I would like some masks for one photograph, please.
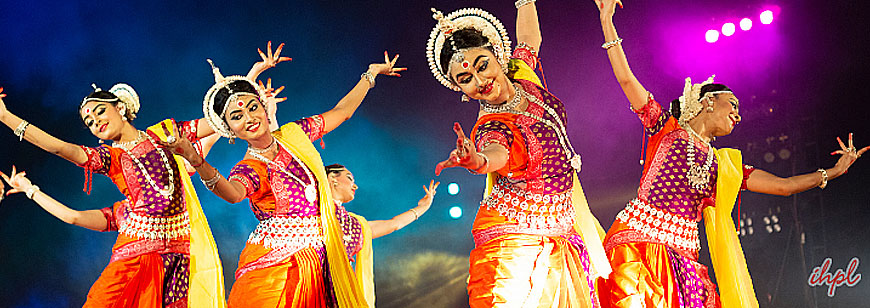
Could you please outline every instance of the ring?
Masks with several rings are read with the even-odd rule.
[[[175,136],[173,135],[171,135],[167,137],[166,141],[171,144],[176,142],[177,141]]]

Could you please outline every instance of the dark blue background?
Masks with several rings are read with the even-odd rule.
[[[283,53],[295,59],[263,74],[286,88],[287,101],[280,105],[279,119],[286,122],[328,110],[357,82],[369,63],[381,61],[384,50],[400,54],[399,64],[410,69],[400,78],[381,77],[353,118],[325,138],[324,163],[342,163],[353,171],[360,189],[349,208],[371,219],[387,219],[415,205],[422,192],[421,185],[434,178],[434,164],[447,156],[455,139],[450,126],[457,120],[469,131],[475,120],[477,105],[459,103],[459,95],[444,88],[430,75],[425,58],[425,43],[433,23],[429,6],[448,12],[466,6],[478,6],[498,15],[514,36],[515,10],[509,1],[278,1],[250,2],[176,1],[5,1],[0,4],[0,81],[10,110],[63,140],[96,147],[97,143],[77,117],[77,107],[93,83],[105,88],[122,81],[136,88],[143,104],[136,127],[143,128],[164,118],[189,119],[201,117],[201,99],[213,80],[205,58],[212,58],[225,74],[245,74],[267,41],[287,43]],[[664,105],[680,95],[686,75],[698,81],[713,73],[738,94],[745,123],[713,145],[743,148],[746,162],[784,176],[832,166],[837,159],[826,154],[837,149],[835,138],[855,131],[857,145],[870,145],[870,131],[867,127],[868,15],[859,2],[783,1],[630,1],[614,17],[635,74]],[[602,43],[598,13],[591,1],[542,1],[538,4],[544,41],[541,54],[549,89],[567,104],[570,136],[584,160],[582,179],[592,209],[607,229],[622,206],[636,194],[641,128],[613,77]],[[830,256],[836,269],[844,267],[853,256],[870,260],[868,216],[870,164],[862,159],[842,178],[834,180],[823,193],[817,189],[795,198],[744,195],[742,210],[757,222],[778,206],[783,212],[783,233],[746,236],[743,241],[759,300],[764,307],[856,306],[870,294],[866,281],[853,288],[840,287],[835,298],[826,297],[822,288],[806,289],[806,273]],[[375,241],[376,274],[379,307],[464,307],[468,252],[473,248],[469,231],[484,179],[461,170],[447,170],[439,179],[443,184],[431,210],[407,228]],[[0,204],[0,307],[80,307],[91,284],[107,263],[116,233],[98,233],[62,223],[19,194]],[[82,193],[82,169],[16,139],[10,131],[0,134],[0,169],[9,170],[15,163],[48,193],[76,210],[105,207],[122,197],[106,177],[97,177],[91,196]],[[220,250],[228,290],[244,243],[256,223],[245,201],[231,206],[196,185]],[[710,44],[703,41],[703,31],[743,17],[755,18],[755,28]],[[241,157],[245,146],[220,141],[208,159],[225,173]],[[758,12],[771,5],[779,10],[773,25],[757,23]],[[790,159],[764,162],[763,155],[785,148],[794,153]],[[448,216],[447,208],[460,205],[466,214],[456,221]],[[449,181],[461,184],[460,195],[450,197],[444,189]],[[800,230],[808,241],[800,252]]]

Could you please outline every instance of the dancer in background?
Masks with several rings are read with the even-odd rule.
[[[146,131],[139,131],[132,123],[138,113],[140,104],[138,94],[128,84],[117,84],[107,91],[97,88],[80,102],[79,111],[82,120],[94,136],[114,143],[94,148],[76,145],[59,140],[9,112],[4,101],[0,97],[0,121],[12,129],[19,140],[25,140],[84,168],[86,172],[86,190],[89,190],[90,172],[108,175],[127,199],[104,209],[76,212],[76,222],[84,222],[87,228],[104,231],[120,231],[109,264],[89,291],[85,307],[173,307],[190,305],[206,307],[223,307],[225,302],[220,262],[213,239],[184,165],[184,161],[157,146],[158,139],[187,139],[194,141],[213,134],[213,130],[203,121],[176,122],[170,119],[153,126]],[[259,62],[251,71],[253,78],[272,63]],[[190,268],[191,254],[197,258],[196,267]],[[168,126],[181,134],[168,135]]]
[[[606,50],[616,78],[650,138],[638,197],[630,202],[618,215],[605,240],[605,248],[614,270],[600,292],[605,307],[759,307],[755,295],[732,219],[731,212],[740,189],[775,195],[790,195],[817,187],[824,188],[829,180],[839,177],[869,148],[855,149],[850,133],[847,147],[838,139],[841,149],[831,153],[842,155],[834,167],[784,179],[742,163],[741,152],[734,149],[716,149],[709,143],[716,137],[728,135],[740,121],[738,98],[726,85],[713,83],[713,76],[700,84],[694,84],[687,78],[682,98],[672,101],[670,111],[665,110],[640,83],[631,71],[612,19],[618,0],[597,0],[606,44],[602,46]],[[698,221],[705,220],[706,234],[721,296],[721,300],[703,265],[699,263]]]
[[[235,307],[326,307],[330,306],[353,307],[374,306],[374,294],[362,292],[371,290],[371,277],[355,277],[348,260],[338,216],[321,159],[312,143],[337,127],[352,116],[375,81],[377,75],[399,76],[398,72],[406,69],[393,67],[398,56],[390,60],[385,51],[385,62],[370,65],[347,95],[338,102],[334,108],[321,114],[287,123],[274,131],[270,128],[276,121],[265,108],[275,108],[273,102],[280,89],[262,88],[243,76],[224,76],[213,67],[216,82],[208,91],[204,100],[203,110],[210,126],[222,136],[232,139],[238,138],[247,141],[248,149],[244,157],[230,172],[227,179],[194,151],[189,141],[182,139],[162,143],[191,162],[209,190],[230,203],[237,203],[248,198],[254,215],[260,222],[249,238],[241,254],[235,282],[229,297],[229,305]]]
[[[580,157],[573,148],[567,135],[565,105],[542,85],[533,69],[539,66],[537,55],[542,41],[534,0],[517,1],[517,35],[519,44],[511,55],[510,41],[503,26],[495,17],[480,9],[461,9],[445,16],[435,10],[434,17],[438,22],[430,37],[426,52],[432,73],[447,88],[463,93],[463,100],[474,99],[480,101],[480,110],[470,139],[466,137],[458,123],[453,127],[458,137],[456,147],[445,161],[438,164],[436,174],[444,168],[461,167],[478,174],[487,174],[487,189],[472,227],[475,245],[470,257],[469,299],[471,307],[599,307],[594,281],[598,277],[607,276],[610,270],[601,243],[604,232],[589,210],[577,176],[580,169]]]

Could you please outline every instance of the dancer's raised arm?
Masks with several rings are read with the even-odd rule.
[[[616,5],[622,6],[621,1],[615,0],[594,0],[600,11],[600,18],[605,44],[601,46],[607,50],[607,54],[618,82],[634,110],[640,110],[647,104],[649,96],[649,92],[645,89],[632,72],[630,68],[623,48],[621,44],[622,39],[618,35],[613,22],[613,17]]]
[[[416,207],[413,208],[396,216],[389,220],[370,220],[369,225],[371,228],[372,238],[377,238],[386,235],[403,228],[416,220],[426,212],[430,207],[432,203],[438,186],[441,182],[435,182],[432,180],[428,186],[423,186],[425,194],[418,202]]]
[[[3,88],[0,88],[0,121],[12,130],[20,140],[26,140],[48,152],[59,156],[73,163],[80,165],[87,161],[87,156],[83,149],[77,145],[63,141],[45,132],[33,125],[22,119],[8,110],[3,99],[6,95],[2,93]],[[95,128],[89,126],[92,130]]]
[[[770,194],[775,195],[787,196],[798,193],[817,187],[825,188],[828,181],[845,174],[849,167],[862,155],[867,151],[870,150],[870,146],[858,149],[854,146],[851,133],[849,133],[848,148],[838,136],[837,140],[841,148],[830,155],[841,155],[834,167],[827,169],[820,169],[815,172],[784,178],[777,176],[762,170],[757,169],[751,173],[746,183],[746,189],[755,192]]]
[[[324,122],[324,132],[329,132],[333,130],[351,117],[360,105],[370,88],[374,87],[376,76],[382,74],[390,76],[402,77],[398,72],[407,70],[407,68],[398,68],[394,67],[399,55],[396,55],[391,61],[386,50],[384,53],[384,63],[376,63],[370,64],[368,70],[360,76],[360,80],[351,90],[351,91],[340,100],[333,109],[327,111],[322,114]]]
[[[27,196],[42,207],[46,211],[66,223],[97,231],[103,231],[107,230],[108,224],[108,220],[101,210],[90,210],[80,211],[72,209],[63,204],[41,191],[39,187],[31,183],[24,171],[17,172],[14,166],[10,175],[0,172],[0,176],[13,188],[5,194],[11,194],[20,192],[24,192]]]
[[[536,6],[534,1],[517,1],[517,14],[516,29],[518,44],[525,44],[531,47],[539,54],[542,37],[540,29]]]

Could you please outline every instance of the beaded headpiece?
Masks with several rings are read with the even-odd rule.
[[[239,80],[243,80],[251,84],[253,88],[260,92],[260,88],[245,76],[235,75],[224,77],[219,70],[210,59],[207,59],[212,68],[212,72],[215,79],[215,83],[207,92],[203,101],[203,112],[206,120],[213,130],[223,137],[230,138],[236,138],[223,118],[230,103],[236,100],[239,96],[246,95],[255,95],[262,101],[262,93],[252,93],[238,91],[234,91],[229,88],[229,84]],[[218,92],[226,87],[230,95],[227,99],[227,101],[220,113],[215,112],[213,107],[215,103],[215,98]]]
[[[702,101],[711,99],[714,95],[724,93],[733,93],[730,91],[713,91],[705,93],[704,97],[700,97],[701,88],[706,85],[714,82],[715,75],[713,75],[700,84],[692,84],[691,78],[687,77],[685,83],[683,94],[679,99],[680,105],[680,117],[677,122],[685,128],[689,121],[697,116],[703,108]]]
[[[433,8],[433,18],[438,22],[431,32],[426,51],[430,69],[436,79],[444,86],[455,91],[462,91],[459,87],[452,82],[448,74],[443,73],[440,61],[441,49],[454,31],[465,29],[473,29],[478,31],[489,40],[487,44],[481,47],[492,47],[498,62],[505,69],[507,65],[511,50],[510,46],[511,42],[507,32],[502,23],[490,13],[478,8],[463,8],[444,16],[441,12]],[[464,61],[464,52],[469,49],[458,49],[450,61],[457,62]]]
[[[83,108],[85,104],[92,101],[105,102],[115,102],[116,100],[123,104],[128,112],[127,117],[132,120],[138,112],[140,108],[139,96],[132,87],[124,83],[118,83],[113,86],[108,92],[116,96],[118,99],[91,98],[85,97],[81,103],[79,109]],[[93,84],[94,92],[100,92],[102,89]]]

